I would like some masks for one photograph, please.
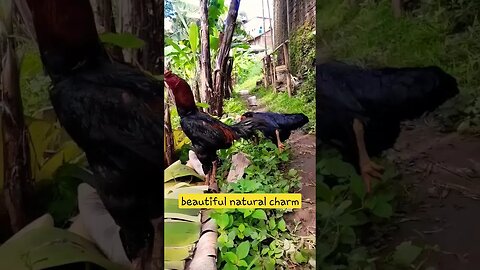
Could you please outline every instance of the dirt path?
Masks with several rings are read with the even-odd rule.
[[[408,202],[401,207],[405,210],[404,222],[398,224],[399,229],[392,232],[393,246],[407,239],[419,244],[437,245],[443,252],[434,254],[428,259],[427,266],[433,266],[437,270],[480,270],[480,138],[466,137],[454,133],[446,134],[439,133],[435,127],[425,125],[423,121],[408,123],[410,127],[402,132],[394,148],[388,156],[394,160],[404,175],[403,181],[407,191]]]
[[[316,164],[316,140],[314,135],[309,134],[302,130],[295,130],[285,144],[289,146],[292,155],[290,161],[285,170],[293,169],[297,170],[302,178],[301,181],[302,184],[300,192],[302,195],[302,209],[297,209],[292,213],[287,214],[285,218],[289,227],[293,229],[297,235],[306,236],[315,235],[316,221],[315,215],[316,211],[315,205],[316,199],[316,184],[315,180]],[[257,102],[257,106],[252,106],[248,105],[249,110],[253,111],[262,112],[267,110],[265,105]],[[248,104],[247,99],[251,96],[246,92],[241,92],[241,96]]]

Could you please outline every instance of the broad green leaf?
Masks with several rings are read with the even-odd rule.
[[[223,268],[223,270],[238,270],[238,267],[235,265],[229,262],[227,262]]]
[[[423,249],[419,247],[414,245],[409,241],[408,242],[404,242],[397,246],[396,250],[393,255],[393,259],[396,264],[408,267],[409,266],[416,260],[421,253]]]
[[[344,228],[341,233],[340,240],[342,243],[347,244],[354,245],[356,241],[356,235],[354,231],[351,227],[344,227]]]
[[[357,218],[356,216],[347,213],[341,216],[337,219],[340,224],[346,226],[352,226],[361,225],[361,224]]]
[[[340,215],[344,213],[347,208],[351,206],[352,202],[353,201],[347,200],[343,201],[335,210],[334,215]]]
[[[184,260],[180,261],[171,261],[165,260],[164,265],[165,269],[170,269],[181,270],[185,269],[185,262]]]
[[[248,265],[246,261],[244,260],[239,260],[238,264],[236,265],[243,267],[248,267]]]
[[[229,224],[230,222],[230,218],[229,214],[225,213],[218,215],[215,219],[215,220],[217,224],[221,229],[225,229]]]
[[[354,168],[349,164],[343,161],[339,158],[330,158],[325,161],[324,173],[332,175],[338,177],[345,178],[356,174]]]
[[[272,217],[270,217],[268,224],[269,229],[272,230],[276,227],[276,223],[274,218]]]
[[[195,215],[197,216],[183,214],[177,213],[164,213],[164,221],[166,222],[179,221],[179,220],[191,222],[200,223],[200,215]]]
[[[316,193],[318,198],[328,202],[331,202],[332,200],[332,194],[329,187],[324,183],[322,182],[317,182],[316,189]]]
[[[164,182],[167,182],[173,179],[174,179],[187,176],[192,176],[203,180],[203,178],[199,175],[191,168],[185,165],[184,165],[180,163],[182,162],[178,161],[168,167],[164,172]]]
[[[198,107],[207,109],[211,106],[209,104],[200,102],[197,102],[196,105]]]
[[[365,185],[360,176],[356,176],[351,178],[350,187],[353,192],[358,198],[363,199],[366,194],[366,189]]]
[[[238,258],[236,254],[232,252],[226,252],[223,256],[223,257],[226,261],[236,265],[238,261]]]
[[[239,260],[246,258],[249,253],[250,249],[250,243],[249,241],[245,241],[241,243],[240,243],[238,247],[237,246],[236,254]]]
[[[317,215],[320,215],[325,218],[331,215],[332,210],[332,206],[326,202],[318,202],[317,205]]]
[[[43,67],[39,53],[36,51],[31,51],[29,50],[24,53],[21,64],[20,69],[21,78],[23,79],[32,77],[42,72],[43,71]]]
[[[205,193],[206,190],[208,190],[208,186],[192,186],[190,187],[184,187],[172,190],[167,194],[164,195],[165,198],[174,199],[178,199],[178,196],[181,194],[198,194]]]
[[[193,245],[189,245],[182,247],[166,247],[164,248],[164,252],[165,260],[168,261],[179,261],[184,260],[188,258],[192,255],[193,251],[195,248],[195,244],[191,244]]]
[[[393,210],[391,205],[387,202],[383,201],[378,201],[375,206],[372,210],[372,213],[379,217],[388,218],[393,214]]]
[[[220,48],[219,47],[220,42],[219,37],[212,36],[211,35],[209,39],[210,41],[210,49],[216,51]]]
[[[256,219],[265,220],[267,220],[267,217],[265,211],[261,209],[256,209],[251,216]]]
[[[164,240],[165,246],[176,247],[189,245],[195,242],[199,239],[200,233],[200,229],[201,225],[199,223],[178,221],[174,221],[170,222],[164,222],[164,229],[165,233],[164,236]]]
[[[245,209],[238,209],[238,211],[242,212],[244,217],[245,218],[251,215],[252,213],[253,215],[254,210],[252,209],[248,209],[249,208]]]
[[[308,258],[305,258],[301,252],[298,251],[294,253],[294,260],[295,262],[300,264],[304,263],[308,261]]]
[[[189,38],[191,49],[194,54],[197,52],[197,48],[199,43],[199,30],[198,25],[194,22],[192,22],[189,27]]]
[[[174,147],[175,151],[177,151],[181,149],[184,145],[189,144],[191,143],[190,139],[187,137],[181,129],[176,129],[178,130],[173,130]]]
[[[167,194],[171,193],[174,190],[184,187],[189,187],[191,186],[187,183],[185,182],[181,182],[169,181],[171,182],[164,183],[164,186],[165,192],[163,193]]]
[[[137,49],[142,48],[145,44],[145,42],[132,34],[128,33],[104,33],[100,35],[100,40],[104,43],[115,45],[121,48],[126,49]]]
[[[46,121],[38,120],[33,120],[28,127],[29,134],[30,132],[31,146],[33,147],[32,151],[32,155],[37,159],[35,159],[39,164],[37,165],[43,164],[44,160],[44,154],[52,139],[52,137],[48,137],[48,135],[51,131],[53,127],[53,124]]]
[[[121,270],[126,268],[111,262],[102,254],[94,244],[74,233],[64,230],[52,227],[44,227],[40,228],[35,228],[27,232],[13,241],[6,243],[0,247],[0,269],[13,269],[17,270],[44,269],[80,262],[89,262],[100,266],[108,270]]]
[[[171,46],[181,54],[183,55],[181,56],[187,57],[188,57],[188,56],[182,48],[170,38],[165,38],[165,42],[166,44]]]
[[[166,198],[164,201],[164,209],[165,213],[176,213],[194,216],[198,216],[200,214],[200,210],[199,209],[195,209],[179,208],[178,205],[178,200],[176,199],[170,199]]]
[[[79,148],[77,144],[73,141],[69,141],[65,143],[64,144],[61,149],[64,155],[64,161],[66,162],[70,162],[76,159],[84,153],[83,150]]]
[[[58,168],[60,168],[64,163],[64,154],[61,150],[53,156],[42,166],[41,167],[36,178],[39,180],[48,179],[52,179],[54,174]]]
[[[278,222],[277,227],[280,231],[285,232],[287,230],[286,225],[286,223],[284,219],[283,218]]]

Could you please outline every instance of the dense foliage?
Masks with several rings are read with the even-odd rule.
[[[286,210],[274,209],[269,210],[257,209],[223,209],[215,212],[212,216],[216,221],[219,227],[219,269],[276,269],[280,266],[286,267],[291,264],[306,264],[313,255],[312,246],[313,238],[308,241],[303,241],[295,235],[292,228],[288,228],[283,216]],[[300,187],[300,179],[297,172],[292,169],[285,173],[280,169],[289,159],[288,151],[280,153],[275,145],[269,141],[263,140],[257,146],[242,140],[238,142],[230,149],[221,151],[220,156],[224,162],[219,169],[218,175],[226,175],[231,165],[230,161],[233,154],[240,152],[246,154],[251,162],[243,177],[234,183],[225,183],[223,177],[218,178],[223,192],[240,193],[285,193],[295,191]]]
[[[411,5],[407,5],[407,13],[404,17],[397,19],[392,16],[391,1],[386,0],[374,1],[358,1],[358,7],[349,6],[348,1],[340,1],[320,0],[317,5],[318,13],[317,18],[322,19],[318,23],[318,40],[320,48],[319,55],[332,55],[337,59],[357,64],[372,66],[419,66],[438,65],[457,78],[461,91],[460,98],[447,104],[442,111],[442,115],[449,125],[467,131],[475,132],[480,122],[479,114],[480,84],[480,24],[477,16],[480,11],[480,4],[475,1],[445,1],[441,0],[423,1],[410,1]],[[459,105],[452,107],[452,102]]]
[[[383,66],[419,66],[438,65],[457,78],[461,89],[461,97],[448,103],[436,113],[446,125],[470,132],[475,132],[479,117],[480,79],[480,45],[478,41],[480,30],[478,19],[473,14],[479,14],[480,6],[474,1],[446,1],[440,0],[422,1],[408,1],[405,16],[394,19],[391,2],[387,0],[344,1],[320,0],[317,3],[317,27],[319,48],[317,52],[320,58],[333,58],[350,63],[372,67]],[[400,185],[401,181],[392,181],[399,177],[391,165],[387,165],[387,169],[381,183],[376,185],[372,195],[366,194],[361,179],[350,166],[340,160],[338,153],[317,146],[320,159],[317,168],[317,227],[319,231],[317,248],[318,262],[321,269],[353,269],[357,270],[378,269],[425,269],[425,255],[437,247],[418,246],[406,241],[393,249],[381,250],[389,229],[396,220],[395,213],[404,198]]]

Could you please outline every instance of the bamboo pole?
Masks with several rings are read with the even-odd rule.
[[[271,67],[270,67],[272,79],[273,91],[276,92],[276,72],[275,57],[273,57],[273,50],[272,52],[271,63]],[[269,0],[267,0],[267,6],[269,23],[271,39],[271,45],[272,51],[274,47],[273,34],[272,19],[271,15],[270,10]]]
[[[289,66],[289,57],[288,48],[288,44],[286,41],[283,45],[283,53],[286,70],[286,77],[287,89],[289,97],[292,97],[292,87],[290,71]]]

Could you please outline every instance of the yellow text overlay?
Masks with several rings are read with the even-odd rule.
[[[221,208],[271,208],[269,209],[277,208],[284,209],[301,208],[302,204],[302,194],[180,194],[178,197],[178,208],[206,208],[210,209]]]

